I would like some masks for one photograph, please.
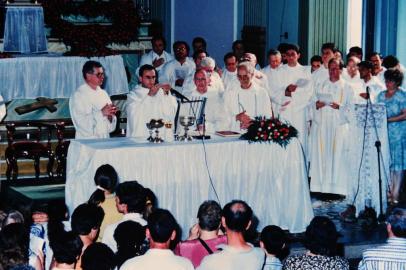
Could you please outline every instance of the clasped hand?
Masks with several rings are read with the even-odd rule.
[[[236,115],[236,120],[239,121],[240,121],[240,128],[243,129],[247,129],[250,125],[252,120],[251,119],[246,113],[246,111],[244,111]]]

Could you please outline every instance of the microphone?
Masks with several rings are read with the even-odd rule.
[[[190,102],[190,100],[185,96],[178,91],[172,88],[170,90],[172,96],[174,96],[179,99],[180,99],[183,104],[186,100],[186,102]]]

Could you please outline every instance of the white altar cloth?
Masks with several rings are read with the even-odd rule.
[[[67,160],[66,203],[71,213],[81,203],[86,202],[96,187],[93,180],[96,169],[103,164],[111,164],[118,173],[120,181],[136,180],[154,191],[159,201],[159,207],[169,209],[173,214],[182,228],[185,238],[191,225],[195,224],[198,207],[204,200],[216,198],[210,184],[205,162],[203,145],[198,141],[187,143],[176,142],[159,144],[140,143],[133,138],[113,138],[111,139],[72,140],[69,148]],[[233,199],[241,199],[247,201],[259,220],[258,230],[269,224],[275,224],[294,233],[303,232],[313,217],[313,213],[302,151],[298,142],[295,138],[285,149],[275,144],[258,144],[236,139],[215,137],[205,143],[208,165],[213,182],[222,206]]]
[[[83,57],[25,57],[2,59],[0,61],[0,79],[1,83],[0,92],[5,101],[18,98],[35,98],[41,96],[53,98],[69,98],[74,91],[84,82],[82,74],[82,68],[84,63],[90,59]],[[89,58],[98,61],[103,65],[106,75],[104,89],[111,95],[124,93],[128,93],[128,86],[123,59],[120,55],[114,56]]]

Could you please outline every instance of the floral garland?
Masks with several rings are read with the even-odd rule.
[[[291,138],[297,137],[298,133],[296,128],[285,122],[280,121],[278,118],[272,118],[268,119],[264,117],[256,117],[252,122],[245,134],[241,135],[240,139],[247,140],[250,142],[273,142],[278,144],[283,147],[286,147],[290,142]]]
[[[59,38],[67,45],[71,47],[71,51],[64,54],[71,55],[91,57],[92,56],[104,56],[114,54],[107,46],[112,43],[123,44],[128,44],[137,39],[137,29],[139,22],[134,4],[132,0],[112,0],[108,1],[86,0],[82,2],[67,0],[47,0],[42,3],[44,10],[45,23],[52,28],[52,36]],[[80,15],[89,18],[94,18],[99,16],[103,16],[111,21],[111,25],[87,24],[89,25],[76,25],[63,19],[63,16],[68,16],[70,15]]]

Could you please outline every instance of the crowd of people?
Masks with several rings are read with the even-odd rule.
[[[287,232],[275,225],[267,225],[259,233],[254,226],[254,210],[243,200],[234,200],[221,207],[218,202],[209,200],[202,202],[197,212],[197,223],[191,228],[187,239],[181,239],[180,227],[170,211],[157,207],[157,199],[151,190],[134,181],[120,182],[113,167],[107,164],[99,167],[94,178],[97,188],[86,203],[79,205],[70,216],[63,202],[55,202],[48,205],[47,209],[33,211],[25,217],[17,211],[3,212],[1,216],[0,245],[0,270],[25,269],[45,270],[74,269],[92,270],[185,269],[251,269],[255,270],[334,269],[349,269],[349,262],[339,251],[337,242],[339,237],[335,224],[327,217],[317,216],[311,221],[304,234],[303,244],[307,250],[302,254],[290,254],[289,244]],[[387,218],[388,241],[384,245],[366,250],[358,269],[404,269],[406,265],[406,208],[395,208]]]

